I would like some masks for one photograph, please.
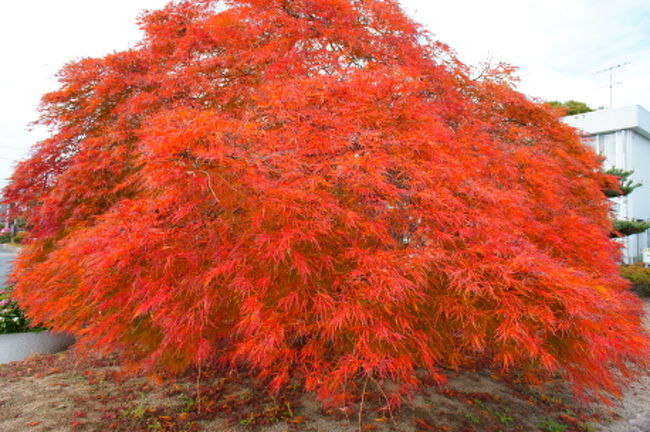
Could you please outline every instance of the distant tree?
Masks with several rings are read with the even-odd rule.
[[[15,297],[35,321],[79,335],[79,343],[122,354],[122,359],[149,371],[175,373],[206,364],[249,371],[276,392],[290,383],[302,383],[328,404],[348,404],[366,388],[354,379],[392,389],[394,397],[414,391],[423,380],[442,382],[448,369],[487,367],[537,380],[564,374],[577,388],[616,393],[631,364],[647,365],[649,344],[641,323],[642,305],[617,271],[618,248],[610,239],[609,203],[602,191],[601,161],[551,109],[513,90],[508,68],[498,66],[475,80],[445,45],[435,42],[402,12],[396,0],[228,0],[226,8],[214,0],[172,1],[165,9],[142,16],[144,39],[135,49],[71,63],[60,73],[61,87],[43,98],[41,121],[53,131],[16,170],[5,194],[27,218],[31,236],[15,268]]]
[[[573,115],[591,112],[595,110],[591,108],[586,104],[587,103],[571,100],[563,102],[557,101],[551,101],[547,103],[555,108],[565,109],[565,115]]]

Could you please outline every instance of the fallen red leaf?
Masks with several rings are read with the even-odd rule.
[[[304,423],[306,419],[305,417],[301,416],[295,416],[297,417],[292,417],[292,418],[287,420],[288,423],[299,424]]]
[[[422,430],[429,431],[433,431],[436,429],[435,428],[424,420],[419,418],[414,418],[414,422],[419,429]]]

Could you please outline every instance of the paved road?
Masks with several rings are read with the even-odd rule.
[[[0,249],[0,288],[5,286],[7,276],[10,270],[10,265],[12,260],[16,257],[15,253],[4,251]]]

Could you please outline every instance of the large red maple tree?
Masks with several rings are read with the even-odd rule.
[[[551,109],[513,90],[508,67],[487,70],[477,79],[453,54],[406,17],[394,0],[208,0],[179,2],[143,15],[144,40],[132,50],[70,63],[60,72],[60,89],[43,97],[41,123],[51,128],[51,137],[36,145],[30,158],[18,166],[4,194],[28,219],[32,233],[15,269],[16,297],[36,321],[72,333],[95,348],[121,352],[124,358],[147,370],[173,372],[204,364],[246,368],[276,390],[295,378],[327,402],[340,403],[360,376],[399,384],[399,393],[418,387],[421,369],[437,381],[444,380],[444,369],[486,366],[504,372],[516,369],[536,379],[562,372],[580,389],[614,392],[629,364],[646,365],[649,339],[640,322],[642,307],[617,272],[618,249],[610,239],[609,204],[600,189],[612,179],[602,173],[599,159]]]

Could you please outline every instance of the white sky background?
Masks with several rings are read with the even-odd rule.
[[[640,104],[650,111],[650,0],[401,0],[402,4],[412,17],[432,32],[437,39],[450,45],[464,63],[475,64],[490,59],[494,62],[503,61],[520,67],[519,90],[530,96],[548,100],[577,100],[587,102],[591,107],[609,106],[609,74],[596,72],[610,66],[630,62],[627,66],[614,70],[614,82],[623,82],[614,87],[613,107]],[[135,22],[142,9],[156,9],[165,5],[168,0],[45,0],[15,1],[3,0],[0,6],[0,51],[2,62],[0,69],[0,189],[11,174],[15,161],[26,157],[29,146],[44,137],[43,130],[28,132],[27,125],[38,117],[37,108],[41,95],[56,88],[55,74],[66,62],[84,57],[96,57],[133,46],[142,36]]]

